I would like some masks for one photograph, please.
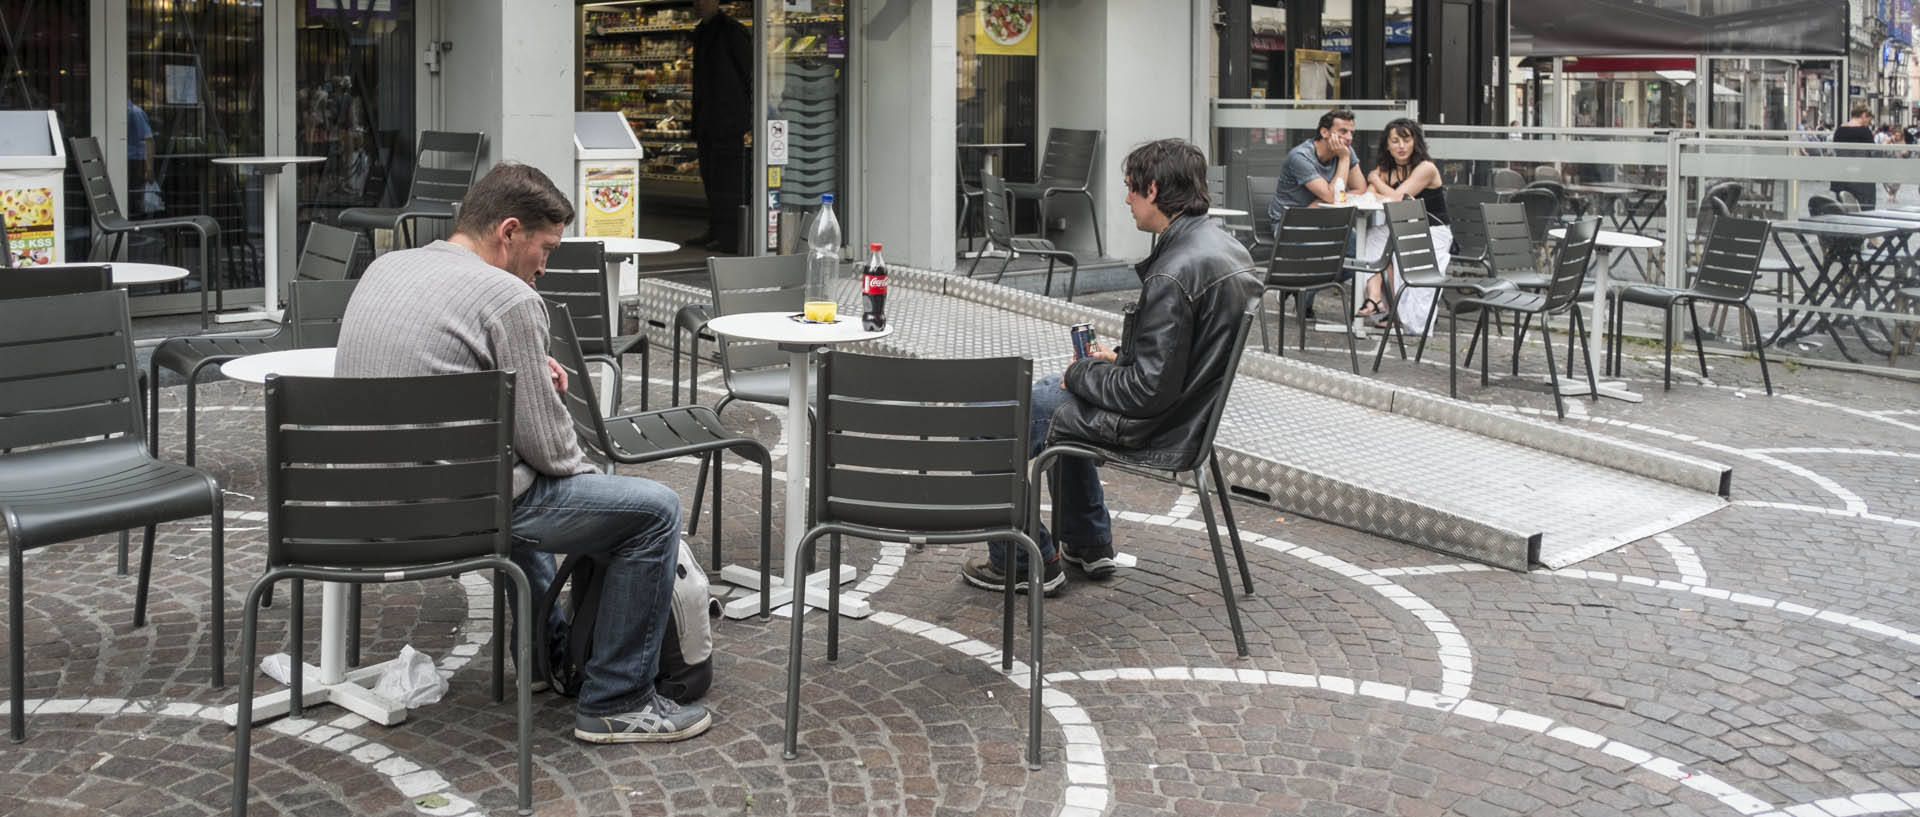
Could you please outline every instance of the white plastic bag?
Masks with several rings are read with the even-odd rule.
[[[387,663],[378,678],[374,688],[376,694],[389,700],[401,703],[411,709],[439,701],[449,687],[447,680],[441,675],[430,657],[407,644],[394,660]]]

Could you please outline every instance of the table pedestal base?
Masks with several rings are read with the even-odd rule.
[[[382,725],[393,726],[405,721],[408,715],[407,707],[376,694],[370,687],[389,664],[398,659],[349,671],[339,683],[329,684],[320,682],[321,668],[304,663],[303,707],[311,707],[330,702]],[[291,688],[283,689],[255,697],[251,715],[255,724],[289,714],[290,708]],[[224,708],[223,718],[228,725],[236,725],[238,705],[230,705]]]
[[[1623,381],[1597,381],[1599,395],[1632,403],[1641,403],[1645,399],[1641,394],[1625,389]],[[1585,382],[1574,382],[1562,381],[1559,391],[1562,396],[1585,396],[1589,394],[1589,389]]]
[[[721,570],[720,579],[725,582],[754,592],[730,602],[724,608],[724,615],[730,619],[740,619],[758,615],[760,608],[760,599],[757,593],[760,586],[761,572],[737,565],[728,565]],[[828,607],[827,592],[830,570],[821,570],[807,576],[808,590],[806,601],[809,607],[824,610]],[[840,610],[843,616],[855,619],[868,617],[873,611],[865,599],[842,596]],[[784,580],[776,578],[772,586],[768,605],[770,610],[792,602],[792,591]],[[858,577],[855,567],[843,564],[840,568],[838,583],[843,584],[854,582]]]

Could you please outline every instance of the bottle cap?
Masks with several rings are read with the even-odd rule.
[[[834,195],[829,193],[830,194],[823,194],[822,199],[822,204],[825,205],[831,204],[835,201]]]
[[[878,252],[882,250],[882,242],[872,242],[869,246],[870,251],[874,252]]]

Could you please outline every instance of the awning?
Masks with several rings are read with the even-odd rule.
[[[1688,10],[1689,4],[1667,0],[1527,0],[1510,4],[1513,57],[1612,55],[1752,55],[1845,56],[1848,52],[1847,0],[1724,0],[1711,4],[1712,13]]]

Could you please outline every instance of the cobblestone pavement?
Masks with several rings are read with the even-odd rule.
[[[848,551],[877,614],[843,624],[840,662],[824,662],[824,616],[810,616],[800,760],[779,758],[788,619],[719,621],[713,731],[681,745],[595,747],[570,738],[570,700],[535,696],[535,800],[538,814],[1215,815],[1858,815],[1920,810],[1920,620],[1910,607],[1920,583],[1920,412],[1913,383],[1778,366],[1770,399],[1751,360],[1716,358],[1711,383],[1684,369],[1663,394],[1655,350],[1638,348],[1627,373],[1646,403],[1571,401],[1567,424],[1728,462],[1736,469],[1732,507],[1564,570],[1518,574],[1479,567],[1264,507],[1238,504],[1258,593],[1242,600],[1252,657],[1236,658],[1193,495],[1173,484],[1107,472],[1118,546],[1138,561],[1102,583],[1078,575],[1048,604],[1042,770],[1025,770],[1026,673],[998,671],[998,598],[966,587],[956,574],[971,547],[908,549],[855,542]],[[218,718],[237,688],[209,689],[205,520],[161,526],[148,627],[131,629],[133,579],[115,575],[111,537],[41,549],[25,557],[28,742],[0,745],[0,815],[199,815],[223,810],[229,796],[232,732]],[[366,655],[388,657],[408,643],[434,657],[452,681],[448,697],[389,729],[325,705],[256,730],[251,813],[262,815],[511,814],[514,799],[513,710],[488,698],[489,594],[479,576],[368,588]],[[202,387],[201,463],[228,487],[230,674],[238,671],[239,600],[263,564],[260,389],[223,381]],[[729,559],[753,563],[758,482],[741,473],[726,481]],[[1462,397],[1552,417],[1546,390],[1524,377],[1518,385],[1463,388]],[[1445,353],[1416,365],[1389,355],[1380,377],[1443,391]],[[724,419],[782,450],[776,414],[739,404]],[[163,448],[182,457],[182,392],[162,394]],[[628,470],[690,492],[696,468],[688,461]],[[1309,332],[1309,361],[1345,365],[1339,335]],[[275,606],[263,620],[262,653],[283,648],[287,610]],[[1543,375],[1537,345],[1523,354],[1523,373]]]

